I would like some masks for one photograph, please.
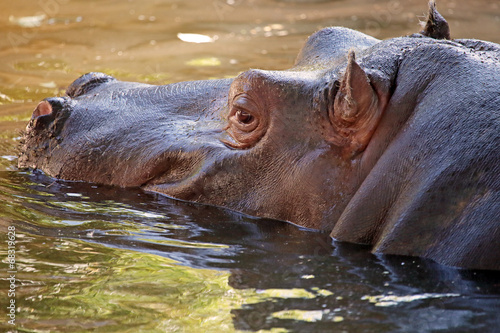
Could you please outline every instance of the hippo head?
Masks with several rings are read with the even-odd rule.
[[[335,239],[373,245],[374,252],[424,256],[449,265],[500,269],[498,256],[485,258],[485,253],[500,243],[498,225],[485,224],[468,234],[455,225],[475,225],[479,215],[482,220],[499,214],[498,193],[492,190],[492,184],[498,184],[498,153],[493,153],[499,135],[490,128],[498,123],[498,81],[499,65],[489,65],[488,59],[500,53],[494,43],[466,40],[450,41],[448,26],[432,5],[425,30],[415,35],[382,41],[346,28],[327,28],[313,34],[302,49],[293,67],[285,71],[249,70],[232,79],[185,82],[159,86],[119,81],[105,74],[92,73],[82,76],[69,86],[64,97],[47,98],[38,105],[26,130],[18,167],[37,168],[56,178],[142,188],[179,199],[224,207],[251,215],[288,221],[306,227],[330,231]],[[459,244],[455,255],[450,255],[449,244]],[[475,243],[483,244],[479,251]]]
[[[20,166],[40,169],[57,178],[123,186],[138,186],[176,198],[226,207],[252,215],[290,221],[306,227],[330,229],[359,184],[360,153],[364,150],[379,120],[387,99],[387,86],[375,84],[355,61],[354,55],[379,42],[373,38],[346,28],[323,29],[311,37],[299,56],[293,69],[286,71],[249,70],[232,79],[185,82],[161,86],[122,82],[102,73],[89,73],[79,78],[68,87],[64,97],[49,98],[39,103],[28,126]]]

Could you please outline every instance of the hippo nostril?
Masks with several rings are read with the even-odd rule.
[[[43,101],[39,103],[33,112],[32,117],[35,118],[52,113],[52,108],[51,104],[47,101]]]
[[[74,98],[82,95],[94,89],[100,85],[107,82],[116,80],[116,79],[106,74],[97,72],[92,72],[84,75],[75,80],[71,85],[67,88],[66,93],[69,97]]]
[[[27,128],[27,132],[37,133],[41,133],[40,131],[50,130],[53,134],[55,129],[60,127],[71,114],[72,104],[68,97],[54,97],[45,99],[38,104],[32,114],[31,120],[28,124]]]
[[[53,118],[63,109],[66,102],[65,98],[56,97],[48,98],[40,102],[37,106],[33,112],[32,117],[33,119],[42,118]],[[51,117],[42,117],[45,116],[50,116]]]

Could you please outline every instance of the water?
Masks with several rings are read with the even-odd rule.
[[[162,84],[179,81],[233,76],[249,68],[284,69],[290,66],[306,37],[320,27],[341,25],[360,30],[382,39],[418,31],[417,18],[424,16],[426,1],[307,1],[303,0],[123,1],[18,0],[1,4],[0,27],[0,209],[2,276],[0,318],[1,331],[38,332],[229,332],[237,331],[289,332],[411,332],[434,331],[467,332],[495,332],[500,326],[500,277],[498,273],[460,271],[415,258],[372,256],[367,248],[331,242],[327,235],[301,229],[285,223],[251,218],[217,208],[178,202],[155,194],[76,182],[56,181],[37,172],[17,171],[15,156],[20,134],[38,101],[45,97],[63,94],[66,86],[81,74],[92,71],[103,71],[120,79]],[[448,20],[454,37],[477,38],[500,42],[500,4],[496,1],[442,1],[437,2],[439,9]],[[7,238],[13,226],[16,232],[16,280],[15,297],[9,296]],[[8,324],[8,305],[13,299],[17,308],[15,326]]]

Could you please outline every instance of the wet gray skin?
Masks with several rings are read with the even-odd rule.
[[[500,157],[499,153],[500,45],[474,40],[449,40],[448,25],[431,4],[427,26],[420,34],[381,41],[352,30],[341,28],[325,28],[311,36],[301,51],[293,68],[286,71],[250,70],[233,79],[187,82],[158,86],[118,81],[102,73],[89,73],[71,84],[65,97],[47,99],[39,104],[26,130],[18,167],[40,169],[52,177],[128,187],[139,187],[178,199],[220,206],[251,215],[288,221],[306,227],[328,231],[336,240],[373,245],[373,252],[426,257],[443,264],[465,268],[500,269]]]

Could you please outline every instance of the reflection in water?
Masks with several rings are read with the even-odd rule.
[[[425,1],[362,0],[350,1],[270,0],[110,1],[37,1],[19,0],[2,3],[0,51],[0,209],[1,243],[5,244],[7,226],[17,226],[16,256],[18,286],[16,290],[17,328],[22,332],[231,332],[235,330],[256,330],[308,332],[355,332],[490,331],[500,326],[500,276],[496,273],[459,271],[412,258],[375,257],[366,248],[344,244],[332,244],[327,235],[298,228],[287,223],[251,218],[216,208],[178,202],[137,190],[127,190],[81,183],[55,181],[37,173],[16,171],[16,149],[20,135],[38,101],[49,96],[62,95],[66,86],[81,74],[92,71],[103,71],[120,79],[162,84],[178,81],[234,76],[248,68],[279,69],[289,68],[306,37],[321,27],[339,25],[356,29],[383,39],[418,31],[417,21],[426,11]],[[441,0],[437,6],[450,23],[453,37],[476,38],[500,42],[500,5],[494,1]],[[6,318],[6,286],[2,283],[0,317]],[[3,319],[0,323],[2,331],[13,330]],[[6,262],[6,248],[2,245],[0,251],[2,262]]]
[[[464,272],[413,258],[397,257],[375,257],[365,248],[347,244],[332,244],[326,234],[301,229],[287,223],[249,218],[217,208],[179,202],[137,190],[123,190],[83,183],[55,181],[38,173],[1,172],[0,196],[11,203],[3,212],[2,226],[15,224],[18,234],[18,278],[21,284],[17,297],[19,306],[18,323],[26,329],[70,332],[91,330],[128,332],[147,331],[211,331],[254,330],[280,328],[298,332],[319,332],[334,329],[350,331],[412,331],[448,329],[466,330],[493,327],[499,325],[500,289],[498,273]]]

